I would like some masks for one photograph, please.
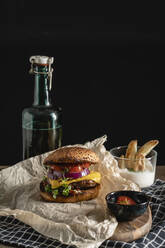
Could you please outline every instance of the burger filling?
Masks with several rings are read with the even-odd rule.
[[[58,195],[67,196],[75,194],[80,194],[82,190],[86,190],[90,188],[96,187],[97,184],[100,184],[100,174],[99,172],[91,171],[89,169],[90,164],[88,163],[82,163],[84,164],[68,165],[54,165],[48,166],[48,172],[47,177],[44,178],[43,183],[42,185],[41,183],[41,190],[47,192],[53,196],[55,199]]]

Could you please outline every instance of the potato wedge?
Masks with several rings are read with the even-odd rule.
[[[121,155],[118,161],[118,166],[120,169],[124,169],[125,167],[124,155]]]
[[[126,167],[129,168],[133,168],[132,163],[133,160],[134,162],[136,151],[137,153],[137,140],[133,140],[129,142],[126,152],[125,158],[129,159],[129,161],[127,161],[127,163]]]
[[[140,148],[137,152],[135,156],[135,159],[137,159],[143,155],[144,157],[150,153],[150,151],[160,142],[157,140],[153,140],[149,141],[142,146]]]
[[[134,171],[144,171],[145,169],[145,156],[142,154],[140,154],[137,160],[135,160],[133,164],[134,164],[134,169],[133,167]]]

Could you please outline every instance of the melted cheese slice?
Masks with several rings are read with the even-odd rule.
[[[78,182],[84,180],[92,180],[99,184],[101,179],[101,176],[99,172],[91,171],[90,174],[89,174],[86,176],[81,177],[81,178],[69,180],[67,181],[63,181],[53,180],[49,178],[49,183],[51,184],[51,188],[54,189],[59,187],[63,185],[64,184],[70,184],[74,182]]]

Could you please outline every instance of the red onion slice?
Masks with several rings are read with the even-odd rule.
[[[76,173],[78,172],[72,173],[67,172],[69,173],[65,173],[65,177],[68,178],[70,178],[75,179],[80,178],[89,174],[90,172],[88,168],[86,168],[81,172],[80,172]]]
[[[85,168],[82,172],[78,172],[72,173],[66,172],[66,173],[54,170],[49,170],[47,175],[48,177],[49,178],[53,180],[55,180],[59,178],[66,178],[75,179],[80,178],[89,174],[90,172],[88,168]]]
[[[50,178],[52,180],[56,179],[55,178],[53,174],[49,172],[48,173],[47,175],[49,179]]]
[[[49,170],[47,175],[48,177],[49,178],[53,180],[60,178],[62,178],[64,174],[65,173],[63,173],[59,171],[53,170]]]

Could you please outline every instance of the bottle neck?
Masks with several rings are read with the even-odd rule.
[[[34,95],[34,99],[33,106],[39,106],[43,107],[47,106],[51,106],[51,102],[49,90],[48,86],[49,84],[49,79],[47,74],[46,73],[44,74],[35,73],[35,78]],[[40,73],[48,72],[48,66],[46,65],[41,65],[36,64],[34,67],[35,72],[42,72]]]

